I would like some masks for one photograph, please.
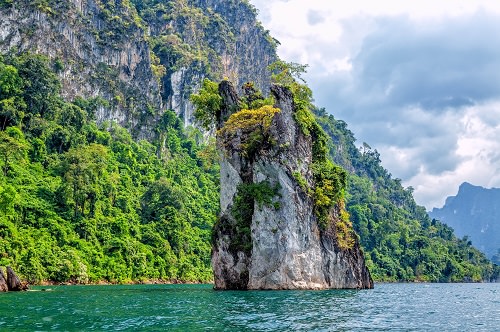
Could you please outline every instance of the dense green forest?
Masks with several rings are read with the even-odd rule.
[[[55,73],[61,64],[37,54],[4,55],[0,60],[0,266],[10,265],[32,284],[46,280],[58,282],[121,282],[154,279],[192,281],[210,281],[212,277],[210,265],[210,237],[219,209],[219,175],[215,145],[194,128],[185,128],[173,112],[167,110],[158,120],[154,142],[134,141],[128,131],[116,124],[107,122],[97,125],[94,113],[108,101],[98,98],[87,100],[79,98],[71,102],[64,101],[59,94],[60,84]],[[331,139],[328,143],[332,160],[350,171],[347,207],[366,254],[367,262],[375,280],[398,281],[477,281],[490,278],[499,271],[466,239],[457,239],[450,228],[428,217],[424,209],[414,203],[411,188],[406,189],[381,166],[378,153],[366,144],[359,150],[355,145],[355,139],[343,121],[337,120],[323,110],[315,110],[318,122]]]
[[[200,144],[201,134],[195,130],[184,130],[181,122],[173,112],[168,111],[158,120],[155,142],[134,141],[126,130],[113,123],[96,124],[94,120],[95,111],[104,100],[97,99],[66,102],[59,95],[59,82],[54,72],[58,64],[38,55],[24,54],[20,56],[5,56],[0,63],[0,266],[10,265],[31,283],[49,280],[60,282],[95,282],[103,280],[114,282],[147,279],[178,279],[186,281],[208,281],[212,278],[210,264],[210,240],[211,228],[218,212],[218,171],[213,144]]]
[[[333,115],[328,115],[324,109],[316,109],[315,113],[318,121],[330,138],[330,155],[334,161],[350,171],[347,205],[355,230],[360,237],[361,244],[364,249],[367,263],[374,279],[380,281],[421,281],[444,282],[475,281],[499,279],[499,267],[491,264],[482,252],[473,247],[468,238],[457,239],[450,227],[436,220],[431,220],[423,207],[416,204],[412,195],[413,189],[402,187],[400,179],[394,179],[388,171],[382,167],[379,153],[365,143],[358,149],[355,144],[355,138],[344,121],[335,119]]]

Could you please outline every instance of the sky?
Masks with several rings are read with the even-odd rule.
[[[443,205],[446,197],[457,194],[460,183],[466,182],[487,187],[500,187],[500,0],[458,0],[380,1],[294,0],[250,0],[259,9],[259,20],[281,44],[277,51],[284,61],[308,64],[307,84],[312,88],[316,106],[323,107],[337,119],[345,120],[357,139],[358,146],[365,142],[380,153],[383,166],[396,178],[400,178],[404,186],[413,186],[416,202],[429,210]]]

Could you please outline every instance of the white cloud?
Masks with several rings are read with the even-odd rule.
[[[456,130],[456,147],[449,151],[459,157],[453,168],[436,173],[430,172],[426,169],[426,164],[417,164],[418,172],[404,182],[405,185],[412,185],[415,189],[415,196],[417,200],[429,208],[442,206],[447,196],[455,195],[460,184],[465,181],[487,187],[500,187],[500,140],[500,126],[498,122],[500,118],[500,100],[472,107],[468,107],[462,115],[451,115],[446,121],[452,121],[457,124]],[[491,117],[497,117],[493,123],[487,120]],[[388,165],[394,165],[394,161],[389,161]],[[413,161],[418,158],[409,158]],[[438,140],[435,144],[441,144]]]
[[[367,33],[366,29],[372,19],[378,17],[404,15],[415,21],[419,21],[427,23],[443,17],[450,17],[464,15],[480,10],[492,13],[500,13],[500,2],[488,0],[436,0],[404,1],[396,0],[390,1],[352,0],[348,1],[300,0],[281,1],[277,0],[253,0],[252,3],[259,9],[260,17],[264,24],[282,44],[279,50],[281,56],[290,61],[297,61],[309,58],[308,53],[315,48],[323,48],[325,43],[336,44],[340,49],[345,46],[346,40],[342,40],[345,29],[342,22],[357,17],[363,19],[357,20],[356,33],[358,38]],[[311,12],[321,16],[321,21],[311,24],[309,19]],[[298,51],[297,43],[303,46],[307,45],[310,47]],[[351,31],[348,36],[355,37]]]
[[[500,28],[500,2],[488,0],[393,1],[255,0],[254,4],[260,9],[260,17],[264,24],[281,43],[279,53],[284,60],[310,64],[309,73],[306,77],[315,94],[316,103],[346,122],[360,142],[366,141],[380,152],[383,164],[394,176],[402,179],[404,185],[414,186],[416,201],[428,208],[441,205],[446,197],[457,192],[459,184],[465,181],[482,186],[500,186],[500,143],[496,141],[500,134],[500,42],[495,34]]]

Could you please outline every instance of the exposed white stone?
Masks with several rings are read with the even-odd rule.
[[[237,170],[227,161],[227,159],[222,157],[220,163],[220,173],[221,189],[220,202],[221,210],[226,211],[233,200],[236,193],[237,187],[242,181]]]
[[[94,1],[82,0],[72,0],[62,15],[49,15],[31,6],[16,6],[0,12],[0,52],[7,53],[11,48],[43,54],[52,59],[60,58],[65,65],[60,75],[62,84],[61,95],[70,102],[78,96],[87,98],[99,96],[111,102],[116,95],[125,95],[132,98],[99,109],[95,117],[100,121],[116,121],[124,126],[138,130],[137,138],[149,138],[155,134],[151,129],[154,116],[142,117],[141,128],[136,128],[139,124],[139,113],[145,112],[147,103],[158,109],[162,108],[159,85],[151,70],[149,54],[150,50],[141,30],[137,28],[126,38],[122,37],[116,40],[97,41],[95,32],[104,29],[104,23],[99,17],[100,8]],[[104,73],[97,70],[101,63],[110,66],[113,72],[118,74],[119,81],[113,77],[103,78]],[[109,81],[117,85],[111,87]]]
[[[240,155],[239,148],[243,139],[241,133],[230,141],[218,145],[224,150],[221,154],[221,218],[224,227],[216,227],[212,259],[216,289],[315,289],[338,288],[369,288],[373,285],[358,244],[351,249],[339,249],[333,234],[320,230],[314,211],[314,201],[299,185],[293,174],[299,172],[309,187],[313,186],[311,169],[312,157],[312,140],[301,132],[293,117],[293,100],[288,90],[277,87],[274,92],[280,112],[275,115],[270,130],[274,143],[272,147],[263,148],[250,161]],[[252,174],[251,183],[267,181],[273,186],[278,185],[279,193],[274,198],[274,204],[260,204],[255,200],[253,213],[251,220],[251,252],[246,254],[242,252],[235,253],[230,249],[232,226],[238,227],[232,218],[232,207],[237,185],[243,182],[243,175]],[[233,96],[233,92],[227,91],[222,96]]]

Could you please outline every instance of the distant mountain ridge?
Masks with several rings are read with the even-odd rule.
[[[441,208],[434,208],[429,214],[431,218],[439,219],[453,228],[458,236],[468,236],[474,245],[483,252],[491,259],[500,250],[500,188],[494,188],[488,189],[465,182],[460,185],[459,190],[456,196],[451,196],[446,199],[445,205]]]

